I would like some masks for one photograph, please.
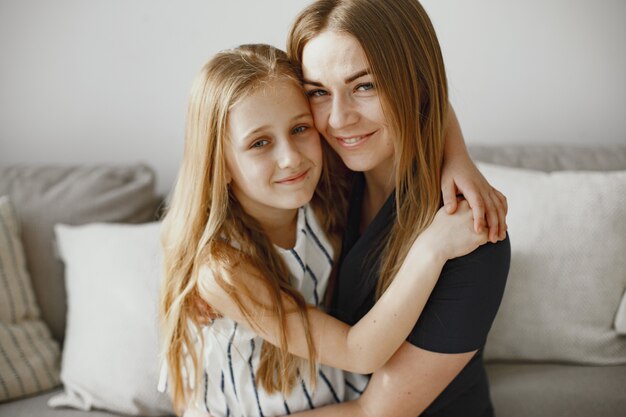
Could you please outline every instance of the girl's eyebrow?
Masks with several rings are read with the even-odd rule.
[[[311,85],[314,86],[318,87],[322,87],[322,84],[320,82],[308,80],[307,79],[303,79],[303,84]]]
[[[304,112],[298,115],[293,117],[292,120],[293,121],[306,117],[310,116],[311,113],[309,112]]]
[[[269,125],[263,125],[255,128],[246,133],[243,137],[243,141],[246,142],[252,140],[254,135],[258,134],[258,133],[271,128],[271,126]],[[292,122],[306,117],[310,116],[310,112],[304,112],[295,116],[291,119]]]
[[[352,82],[361,77],[372,74],[370,73],[372,72],[368,69],[363,69],[347,77],[344,81],[345,84],[348,84]],[[306,84],[318,87],[322,87],[323,85],[319,81],[315,81],[306,79],[303,79],[303,84]]]

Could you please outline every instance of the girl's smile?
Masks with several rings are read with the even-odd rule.
[[[303,171],[290,177],[276,181],[277,183],[282,184],[288,185],[297,184],[301,182],[306,179],[307,174],[309,173],[310,169],[307,169]]]

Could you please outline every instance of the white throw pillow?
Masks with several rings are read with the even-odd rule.
[[[49,330],[40,318],[29,276],[26,269],[26,262],[21,240],[18,219],[7,196],[2,196],[0,200],[0,402],[43,391],[59,385],[59,376],[58,363],[60,354],[58,345],[52,338]]]
[[[549,173],[478,163],[479,168],[491,184],[507,196],[509,208],[507,219],[511,239],[512,255],[510,271],[503,301],[487,341],[485,352],[485,359],[555,361],[591,364],[626,364],[626,338],[617,331],[622,325],[626,308],[619,309],[626,287],[626,171],[602,172],[580,171],[560,171]]]
[[[56,225],[55,230],[60,254],[65,264],[68,305],[67,327],[61,367],[61,378],[66,391],[50,399],[48,404],[54,407],[67,406],[85,410],[99,408],[127,414],[144,415],[158,415],[173,414],[168,398],[156,390],[159,372],[157,301],[162,275],[161,254],[159,239],[160,222],[138,225],[106,224],[92,224],[81,226]]]

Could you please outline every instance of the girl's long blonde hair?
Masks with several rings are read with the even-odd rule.
[[[164,252],[164,279],[160,303],[162,353],[169,370],[168,384],[176,412],[181,413],[193,394],[191,386],[197,387],[202,373],[199,355],[202,332],[200,328],[219,316],[202,298],[199,291],[199,267],[209,267],[217,281],[250,320],[254,323],[254,314],[244,306],[243,297],[254,301],[256,297],[247,290],[246,283],[234,273],[228,281],[221,278],[220,272],[233,270],[239,262],[246,262],[257,270],[272,299],[271,305],[255,305],[267,309],[279,318],[282,337],[279,348],[264,342],[256,380],[267,391],[288,393],[294,386],[302,361],[287,352],[286,310],[281,300],[281,293],[285,293],[294,301],[306,332],[309,351],[308,371],[311,378],[315,378],[315,349],[310,335],[307,308],[304,298],[290,283],[289,271],[258,223],[244,211],[228,187],[224,155],[229,109],[255,89],[277,80],[290,80],[300,85],[299,74],[282,51],[267,45],[245,45],[219,53],[204,66],[193,82],[188,106],[184,155],[172,197],[163,222],[162,241]],[[346,205],[343,198],[331,200],[331,172],[323,166],[321,178],[311,203],[324,229],[337,249],[342,231]],[[325,160],[335,158],[323,143]],[[233,250],[232,242],[236,242],[239,250]]]
[[[441,204],[440,189],[443,154],[444,126],[448,105],[447,83],[443,59],[434,29],[426,12],[417,0],[318,0],[299,13],[290,31],[287,50],[291,59],[301,65],[303,50],[308,41],[324,31],[332,31],[351,35],[359,42],[367,57],[389,126],[393,129],[395,152],[394,158],[396,210],[397,219],[384,248],[377,290],[377,297],[388,287],[418,235],[430,224]]]

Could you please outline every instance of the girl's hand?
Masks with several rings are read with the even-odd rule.
[[[447,260],[466,255],[488,241],[487,230],[483,228],[481,232],[477,233],[474,228],[474,218],[468,202],[464,200],[457,202],[457,209],[452,215],[443,207],[437,212],[433,221],[421,234],[416,241],[414,246],[419,246],[421,251],[425,250],[434,251],[435,255],[442,259]]]
[[[444,206],[449,214],[453,214],[457,209],[457,194],[463,194],[473,212],[475,232],[480,232],[483,228],[488,226],[489,240],[494,243],[505,238],[507,229],[506,216],[508,209],[506,197],[490,185],[468,156],[464,158],[458,157],[452,163],[444,161],[442,172],[442,190]]]

